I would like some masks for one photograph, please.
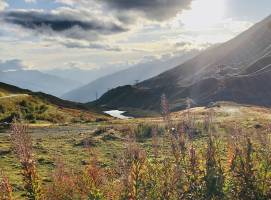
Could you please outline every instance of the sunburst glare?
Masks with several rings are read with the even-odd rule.
[[[181,16],[182,23],[188,28],[197,29],[209,28],[216,25],[217,24],[222,21],[226,11],[226,0],[194,0],[191,5],[191,9],[184,11]]]

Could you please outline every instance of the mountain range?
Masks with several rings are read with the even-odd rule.
[[[103,106],[115,108],[132,108],[148,110],[160,110],[160,98],[163,93],[168,97],[171,110],[176,110],[184,108],[188,99],[196,105],[206,105],[216,101],[232,101],[240,103],[267,106],[271,106],[271,15],[233,39],[220,45],[208,49],[191,59],[178,66],[147,80],[134,85],[127,85],[110,90],[94,103]]]
[[[37,70],[28,70],[20,69],[12,70],[8,70],[8,68],[1,67],[0,70],[0,82],[2,82],[17,86],[23,88],[24,88],[37,92],[42,92],[50,94],[56,96],[60,97],[61,96],[65,93],[71,90],[80,86],[81,84],[80,82],[72,80],[66,78],[62,78],[54,75],[50,75],[45,73],[43,73]]]
[[[96,79],[98,80],[93,81],[88,84],[81,87],[75,89],[61,96],[65,99],[78,102],[83,102],[83,103],[92,101],[101,96],[106,92],[111,89],[116,87],[130,84],[134,84],[138,82],[143,81],[147,79],[155,76],[167,70],[172,68],[178,64],[186,61],[199,53],[199,50],[190,50],[186,52],[181,52],[171,57],[165,58],[155,59],[151,61],[146,62],[137,64],[127,69],[121,70],[112,74]]]
[[[109,66],[105,69],[104,67],[100,68],[97,68],[85,69],[77,67],[61,68],[55,68],[41,71],[43,72],[51,75],[60,77],[64,79],[67,79],[72,80],[78,82],[82,84],[82,86],[87,84],[97,79],[107,75],[112,74],[116,72],[124,69],[128,67],[126,66],[124,66],[114,67]]]

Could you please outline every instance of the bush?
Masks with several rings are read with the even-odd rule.
[[[53,123],[64,123],[66,120],[65,116],[60,113],[54,113],[56,114],[50,113],[47,120]]]
[[[11,122],[12,124],[13,119],[16,119],[14,118],[19,119],[20,118],[20,114],[16,112],[14,112],[10,113],[6,118],[5,116],[2,120],[1,118],[1,122],[5,122],[10,124]]]
[[[2,105],[0,105],[0,113],[4,114],[6,111],[5,107]]]
[[[38,107],[37,111],[38,109],[38,114],[43,114],[44,113],[49,109],[48,106],[44,105],[42,105],[39,107]]]
[[[152,137],[152,132],[153,128],[156,128],[159,136],[160,135],[163,133],[164,129],[162,127],[158,127],[154,125],[146,124],[142,123],[140,124],[135,128],[134,133],[136,137],[137,140],[138,138],[138,141],[144,141],[144,139],[148,139]]]

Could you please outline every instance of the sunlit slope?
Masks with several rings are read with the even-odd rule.
[[[160,110],[160,96],[165,92],[171,105],[171,109],[176,110],[184,108],[186,100],[189,97],[196,106],[207,105],[211,102],[224,100],[256,105],[271,106],[271,86],[270,82],[271,74],[271,16],[270,16],[235,38],[221,45],[205,51],[194,58],[175,68],[146,81],[140,83],[135,86],[124,86],[110,91],[103,96],[95,103],[104,106],[119,108],[120,107],[128,107],[153,110]]]
[[[41,93],[35,93],[28,90],[21,89],[11,85],[0,83],[0,122],[3,123],[5,122],[10,123],[14,117],[23,119],[29,121],[33,123],[42,122],[58,123],[75,122],[89,122],[104,119],[108,118],[104,116],[88,109],[82,104],[77,104],[72,102],[64,101],[53,96]]]

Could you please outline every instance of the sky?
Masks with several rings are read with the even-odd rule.
[[[48,69],[77,67],[87,69],[91,69],[128,66],[154,59],[165,59],[190,51],[207,48],[214,44],[225,42],[271,14],[271,0],[143,0],[0,0],[0,66],[12,63],[22,67],[44,70]]]

